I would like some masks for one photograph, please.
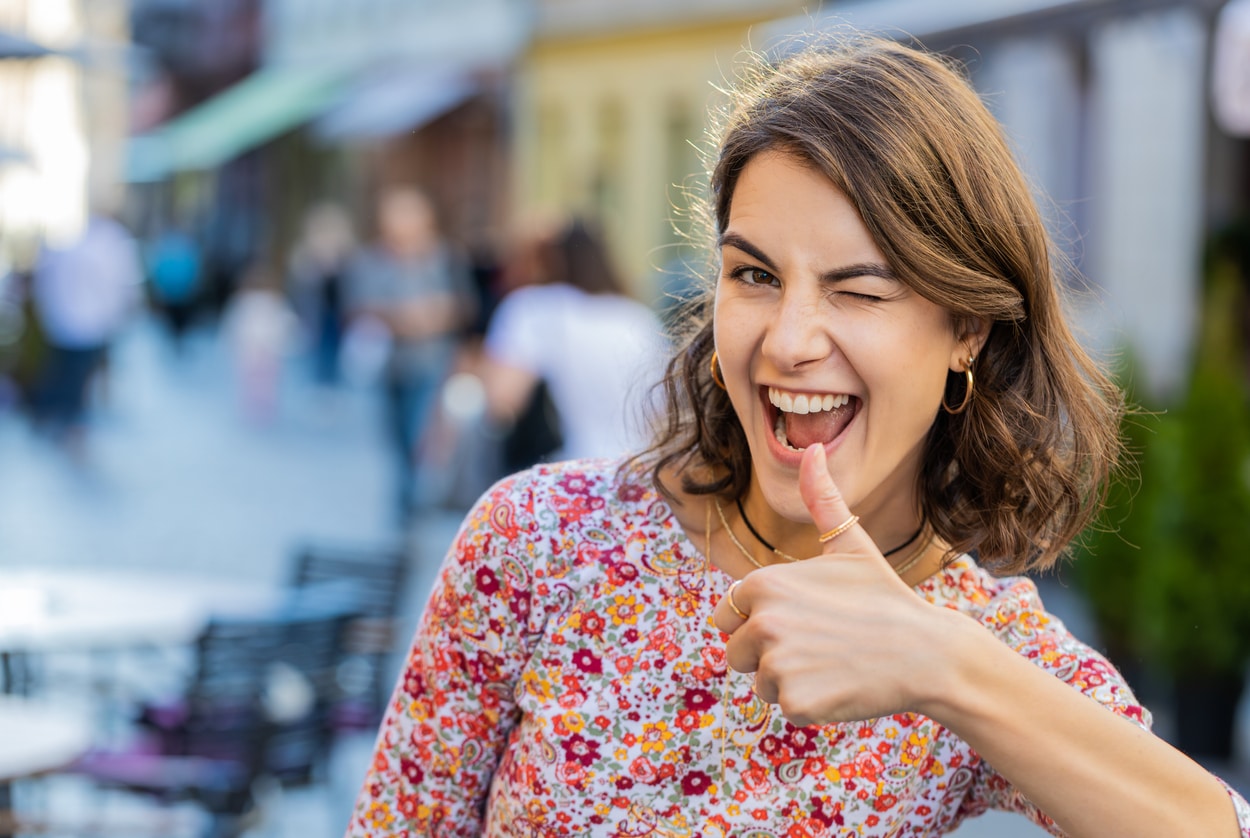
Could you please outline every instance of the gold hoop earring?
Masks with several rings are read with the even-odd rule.
[[[953,408],[947,404],[944,394],[941,403],[942,408],[950,415],[957,415],[963,413],[968,407],[972,400],[975,388],[975,382],[972,367],[975,357],[970,355],[967,365],[964,372],[966,377],[966,387],[963,399],[957,407]]]
[[[718,371],[718,356],[716,350],[712,354],[709,366],[711,376],[714,383],[722,390],[727,390],[723,378]]]

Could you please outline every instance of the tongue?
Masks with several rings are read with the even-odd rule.
[[[784,413],[786,438],[792,447],[802,449],[814,443],[826,443],[835,438],[850,421],[853,415],[853,408],[849,404],[834,410],[807,414]]]

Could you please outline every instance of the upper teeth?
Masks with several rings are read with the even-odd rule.
[[[801,414],[815,413],[832,410],[848,404],[851,397],[849,394],[794,394],[770,387],[768,393],[771,404],[783,412]]]

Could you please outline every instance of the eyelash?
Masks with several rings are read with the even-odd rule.
[[[763,286],[774,287],[777,283],[776,276],[763,269],[750,265],[738,267],[729,273],[730,278],[749,286]],[[881,302],[884,298],[874,295],[845,291],[836,291],[837,295],[867,302]],[[752,273],[757,273],[769,277],[772,282],[755,282],[747,277]]]
[[[735,269],[730,273],[730,277],[735,280],[751,286],[770,285],[776,285],[776,277],[769,272],[754,266],[742,266]],[[747,275],[753,273],[757,273],[768,277],[773,281],[766,283],[752,281]]]

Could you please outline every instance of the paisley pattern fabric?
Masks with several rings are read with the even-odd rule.
[[[712,625],[713,608],[733,580],[706,560],[684,533],[664,498],[637,476],[620,474],[614,461],[574,461],[532,469],[496,484],[470,512],[448,554],[383,723],[372,763],[348,830],[350,838],[389,836],[737,836],[748,838],[938,835],[990,807],[1014,810],[1055,832],[1055,826],[962,741],[928,717],[906,713],[859,723],[796,728],[751,693],[751,678],[726,667],[725,636]],[[915,588],[928,601],[969,614],[1020,654],[1123,717],[1147,728],[1151,721],[1114,668],[1045,612],[1031,580],[993,577],[966,555]]]

